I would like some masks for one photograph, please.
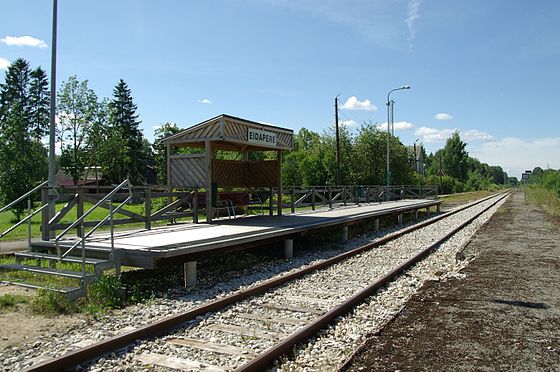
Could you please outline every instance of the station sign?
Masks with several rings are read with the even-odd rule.
[[[255,144],[267,146],[276,146],[277,140],[276,133],[261,130],[252,128],[248,128],[248,142]]]

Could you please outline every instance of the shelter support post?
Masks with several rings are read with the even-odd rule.
[[[282,182],[282,174],[281,170],[282,162],[282,151],[278,149],[277,154],[277,189],[278,187],[277,194],[277,199],[278,203],[277,208],[277,215],[280,216],[282,215],[282,197],[283,193]]]
[[[206,223],[212,222],[213,216],[212,184],[213,180],[212,175],[212,163],[214,155],[213,143],[210,141],[205,141],[206,162],[206,186],[205,184],[206,192]]]
[[[376,218],[374,221],[374,230],[375,232],[379,231],[380,224],[379,219],[380,218]]]

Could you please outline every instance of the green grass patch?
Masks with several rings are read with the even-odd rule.
[[[478,200],[483,198],[489,196],[495,192],[483,190],[482,191],[468,192],[467,193],[453,194],[447,196],[441,197],[442,202],[442,206],[454,206],[460,204],[464,204]]]
[[[29,301],[29,297],[28,296],[13,294],[5,294],[1,296],[0,297],[0,312],[2,312],[13,309],[15,307],[19,304],[23,304],[28,302]]]
[[[57,292],[46,289],[41,289],[33,299],[30,304],[30,308],[34,314],[37,314],[47,316],[55,316],[61,314],[69,314],[77,312],[77,308],[75,304],[68,299],[64,295]]]
[[[556,217],[560,217],[560,200],[556,192],[549,190],[537,185],[531,185],[524,188],[525,193],[526,197],[526,201],[532,203],[541,207],[547,212],[552,215]]]

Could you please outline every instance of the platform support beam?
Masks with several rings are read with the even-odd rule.
[[[419,216],[419,211],[417,208],[414,213],[414,219],[417,220],[418,220]]]
[[[441,204],[437,204],[437,213],[440,213],[441,211]]]
[[[428,208],[427,206],[426,211],[427,216],[430,216],[431,211],[429,206]]]
[[[346,243],[348,241],[349,233],[349,228],[348,226],[344,226],[342,229],[341,234],[341,241],[342,243]]]
[[[284,242],[284,252],[285,258],[293,258],[293,239],[285,239]]]
[[[376,218],[374,221],[374,230],[375,232],[379,231],[380,225],[379,218]]]
[[[399,213],[397,217],[397,221],[398,225],[402,225],[403,223],[403,214],[401,213]]]
[[[196,261],[192,261],[188,262],[184,262],[184,275],[185,287],[193,287],[196,285],[197,277],[197,271],[196,267],[197,263]]]

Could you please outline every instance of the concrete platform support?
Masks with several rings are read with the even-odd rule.
[[[414,219],[417,220],[418,220],[419,216],[419,211],[417,208],[414,213]]]
[[[403,223],[403,215],[401,212],[399,215],[398,213],[397,220],[398,225],[402,225]]]
[[[348,226],[344,226],[341,231],[341,241],[342,243],[346,243],[348,240],[349,231],[349,227]]]
[[[287,239],[285,240],[284,241],[284,248],[285,258],[292,258],[293,256],[293,239]]]
[[[428,207],[427,206],[426,211],[427,216],[430,216],[431,210],[430,212],[430,207]]]
[[[375,232],[379,231],[380,223],[378,218],[374,220],[374,230]]]
[[[192,262],[188,262],[184,263],[184,273],[185,287],[192,287],[196,285],[197,277],[196,264],[198,263],[195,261],[190,261]]]
[[[437,213],[440,213],[441,211],[441,204],[437,204]]]

